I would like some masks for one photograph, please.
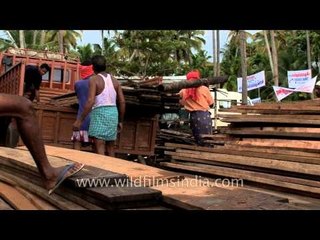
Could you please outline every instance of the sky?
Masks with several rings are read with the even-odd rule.
[[[78,41],[78,45],[85,45],[89,43],[94,44],[100,44],[101,46],[101,30],[84,30],[83,33],[82,38],[83,39]],[[211,56],[213,55],[212,30],[206,30],[205,32],[204,39],[206,40],[206,44],[204,45],[204,49],[210,57]],[[224,48],[227,42],[228,35],[230,31],[228,30],[220,30],[220,48]],[[6,37],[5,33],[1,29],[0,32],[0,37]],[[258,32],[255,30],[250,30],[249,32],[253,33]],[[108,36],[107,30],[106,32],[105,30],[104,35],[104,36]],[[220,59],[222,59],[222,56],[220,56]],[[208,60],[212,61],[212,58]]]

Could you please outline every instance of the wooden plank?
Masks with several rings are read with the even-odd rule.
[[[221,121],[231,123],[245,123],[243,122],[250,123],[284,123],[288,124],[305,125],[320,125],[320,120],[318,119],[300,119],[294,115],[290,117],[285,118],[279,115],[219,115]],[[320,109],[319,112],[320,114]]]
[[[16,186],[15,187],[15,188],[31,201],[38,209],[43,210],[58,210],[58,208],[48,202],[36,195],[31,193],[20,187]]]
[[[281,139],[266,139],[250,138],[246,138],[239,141],[235,141],[236,144],[241,145],[262,146],[288,148],[304,149],[317,150],[317,153],[320,149],[320,141],[312,140],[301,140]]]
[[[271,159],[263,158],[258,158],[242,156],[230,155],[216,153],[214,154],[203,153],[201,152],[197,154],[193,153],[181,153],[165,151],[165,153],[174,156],[179,156],[192,158],[197,159],[202,159],[210,161],[215,161],[220,162],[231,163],[256,167],[261,167],[280,170],[293,172],[306,174],[310,174],[320,176],[320,165],[311,164],[294,162],[288,162],[280,160]]]
[[[320,189],[320,182],[316,180],[308,179],[304,179],[296,176],[278,175],[278,174],[271,171],[263,171],[260,169],[256,167],[250,167],[239,165],[234,165],[226,163],[218,163],[206,161],[207,160],[189,158],[187,157],[182,157],[178,156],[172,158],[176,161],[173,163],[182,164],[189,164],[193,165],[193,163],[195,163],[199,165],[203,164],[206,165],[222,167],[233,169],[243,170],[253,173],[250,175],[254,175],[255,173],[260,174],[265,174],[264,176],[275,180],[284,181],[292,183],[296,183],[302,185],[310,186],[315,187],[319,187]]]
[[[20,178],[12,174],[5,172],[2,170],[0,170],[0,180],[2,181],[6,181],[7,177],[13,181],[19,186],[33,193],[34,194],[39,196],[52,204],[60,209],[65,210],[84,210],[85,208],[67,200],[64,198],[60,196],[55,193],[48,195],[48,191],[38,186]]]
[[[86,164],[86,167],[91,166],[102,169],[107,170],[121,174],[125,174],[129,177],[131,181],[139,180],[143,177],[151,177],[159,179],[161,178],[165,179],[169,177],[178,176],[180,175],[175,172],[169,171],[165,171],[161,169],[141,164],[134,162],[127,161],[122,159],[110,157],[108,156],[98,155],[94,153],[84,152],[71,149],[55,147],[46,145],[46,151],[48,155],[53,156],[60,157],[66,159],[69,161],[74,161]],[[22,149],[31,157],[25,147],[17,148]],[[4,153],[0,147],[0,156],[4,154]],[[12,152],[13,156],[17,154]],[[18,155],[17,158],[20,156],[22,155]],[[32,158],[29,159],[32,161]]]
[[[258,131],[258,130],[262,131],[271,132],[276,131],[290,133],[316,133],[320,134],[320,128],[316,127],[312,128],[313,127],[282,127],[276,126],[268,127],[264,126],[254,127],[232,127],[232,126],[228,128],[222,128],[221,127],[220,132],[225,132],[223,131],[231,129],[234,130],[253,130]]]
[[[14,210],[11,206],[0,197],[0,210]]]
[[[320,120],[320,115],[311,115],[291,114],[283,114],[279,115],[275,114],[268,114],[270,115],[264,114],[219,114],[218,117],[225,118],[236,118],[243,119],[244,121],[253,119],[251,120],[262,118],[272,119],[276,119],[279,121],[283,119],[296,119],[300,121],[305,120]]]
[[[298,156],[292,157],[292,155],[285,155],[269,153],[260,152],[240,151],[231,149],[233,150],[231,151],[227,150],[224,148],[216,149],[214,148],[209,151],[201,151],[201,154],[210,153],[214,153],[223,154],[227,156],[233,155],[240,156],[248,157],[261,158],[266,159],[281,160],[289,162],[294,162],[312,164],[320,165],[320,154],[316,157],[310,157]],[[193,154],[197,154],[200,152],[196,152],[191,150],[181,149],[177,149],[176,152],[189,153]]]
[[[156,188],[163,192],[164,198],[164,202],[175,207],[190,210],[243,210],[256,209],[254,210],[263,209],[290,209],[289,205],[284,203],[286,199],[262,193],[261,195],[242,187],[215,185],[213,180],[209,182],[209,179],[201,178],[203,179],[187,177],[182,181],[175,184],[171,184],[169,189],[166,184],[156,186]]]
[[[252,152],[256,152],[264,154],[264,153],[268,153],[278,155],[276,154],[285,155],[295,156],[312,157],[320,157],[319,153],[315,153],[303,151],[301,151],[298,149],[292,149],[288,150],[283,148],[272,148],[261,146],[253,146],[239,145],[231,143],[227,143],[223,146],[216,146],[213,148],[218,149],[224,148],[226,151],[235,150],[243,152],[248,152],[246,151]]]
[[[194,164],[194,166],[190,166],[181,164],[170,163],[166,162],[159,163],[162,166],[168,167],[179,170],[185,170],[193,172],[208,174],[211,174],[215,176],[222,176],[236,178],[243,179],[264,184],[290,189],[297,191],[301,191],[301,193],[315,194],[319,198],[320,196],[320,188],[302,185],[288,182],[275,180],[265,176],[263,173],[255,173],[252,175],[253,172],[243,170],[226,168],[222,167],[205,165],[198,165]]]
[[[300,138],[309,139],[320,139],[320,133],[297,132],[293,132],[273,131],[269,131],[261,129],[257,130],[252,129],[248,128],[241,128],[237,129],[232,128],[221,131],[222,133],[233,135],[255,136],[255,137],[259,136],[263,136],[276,137],[276,136],[285,137],[289,139]]]
[[[0,182],[0,197],[2,197],[5,201],[10,203],[11,206],[18,210],[39,210],[29,199],[25,197],[25,195],[20,192],[14,187],[2,182]]]
[[[143,207],[159,205],[161,196],[161,192],[157,190],[149,188],[134,185],[131,187],[124,186],[122,187],[113,186],[115,187],[100,187],[85,189],[79,191],[75,191],[69,188],[66,192],[62,187],[59,191],[66,193],[73,193],[70,195],[75,195],[83,198],[92,203],[105,209],[112,210],[128,208],[139,207]]]
[[[104,208],[102,208],[91,203],[87,201],[86,200],[85,198],[76,196],[72,194],[71,194],[64,189],[67,189],[62,186],[57,190],[55,192],[56,194],[61,196],[67,200],[68,200],[85,208],[85,209],[92,210],[100,210]],[[34,173],[30,173],[26,174],[23,170],[7,168],[7,166],[2,170],[4,170],[8,173],[9,173],[13,174],[21,179],[29,182],[37,186],[42,186],[41,183],[41,178],[37,175]],[[50,205],[52,206],[49,202],[44,202],[47,204],[43,204],[40,201],[41,208],[44,205],[44,209],[46,210],[50,210],[51,208],[49,205],[49,209],[47,209],[49,204]],[[32,195],[36,197],[36,201],[37,200],[42,196],[38,196]],[[10,183],[16,185],[16,183],[11,181]],[[39,206],[39,200],[35,203]],[[8,180],[10,181],[7,177],[6,181]],[[57,208],[53,206],[54,207],[52,208],[57,209]],[[32,197],[31,195],[31,199],[34,200]],[[60,190],[61,188],[65,190]],[[2,178],[4,178],[3,175]],[[30,192],[27,193],[30,194]]]
[[[305,163],[316,164],[320,164],[320,154],[306,153],[302,152],[302,156],[296,155],[293,159],[292,154],[293,156],[295,151],[280,152],[282,151],[275,152],[277,151],[271,151],[274,149],[255,149],[255,152],[252,148],[248,147],[241,148],[242,146],[231,145],[230,147],[220,146],[222,147],[216,146],[213,148],[208,147],[190,146],[182,144],[167,143],[165,144],[173,148],[178,148],[176,152],[187,152],[189,151],[184,151],[179,148],[193,150],[201,152],[220,153],[220,154],[235,155],[242,156],[255,157],[259,158],[263,156],[263,158],[275,159],[288,161]],[[172,150],[171,148],[167,150]],[[190,152],[193,153],[195,152]]]
[[[86,209],[91,210],[99,210],[104,209],[86,200],[85,196],[78,196],[74,194],[70,193],[71,192],[67,190],[71,188],[69,187],[60,186],[55,192],[55,194],[59,195],[67,200],[76,204]],[[40,187],[42,187],[42,182],[40,176],[34,173],[34,172],[26,174],[26,172],[18,168],[12,168],[5,166],[4,170],[9,173],[15,174],[18,177],[22,179]],[[69,185],[73,185],[70,183],[73,181],[66,181],[69,182]]]

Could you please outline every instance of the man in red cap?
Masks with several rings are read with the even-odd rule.
[[[213,99],[210,92],[209,88],[205,86],[198,86],[200,87],[183,89],[179,93],[181,100],[180,102],[184,107],[190,114],[190,126],[197,144],[197,145],[204,146],[204,144],[201,135],[204,134],[212,134],[212,122],[211,115],[209,111],[212,106],[213,108]],[[190,72],[186,76],[188,81],[192,81],[200,79],[200,75],[199,71],[195,70]]]
[[[80,75],[81,79],[75,82],[75,90],[77,97],[79,106],[77,116],[78,118],[82,114],[83,110],[88,98],[89,90],[89,83],[90,77],[94,75],[94,72],[92,66],[91,61],[87,60],[89,61],[84,61],[80,66]],[[73,131],[73,135],[72,135],[71,139],[73,142],[73,148],[77,150],[81,150],[81,146],[88,146],[92,144],[92,142],[88,135],[88,131],[90,122],[90,115],[87,115],[78,131]]]

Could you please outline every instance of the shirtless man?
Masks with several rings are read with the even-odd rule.
[[[0,118],[4,117],[15,118],[20,135],[24,143],[30,152],[36,164],[42,179],[43,183],[49,194],[51,194],[66,178],[70,177],[80,171],[84,166],[85,164],[75,163],[62,167],[56,168],[52,167],[48,160],[40,130],[33,106],[31,101],[24,97],[16,95],[4,94],[0,93]]]

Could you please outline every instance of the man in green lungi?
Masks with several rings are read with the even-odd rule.
[[[82,113],[73,125],[73,130],[78,131],[83,121],[91,110],[90,117],[91,119],[89,129],[89,136],[94,139],[96,153],[114,157],[114,149],[115,141],[117,137],[117,133],[121,131],[125,112],[125,100],[121,86],[118,80],[106,72],[106,60],[104,56],[97,55],[92,58],[92,63],[93,69],[96,75],[91,77],[89,81],[89,94],[87,102]]]

